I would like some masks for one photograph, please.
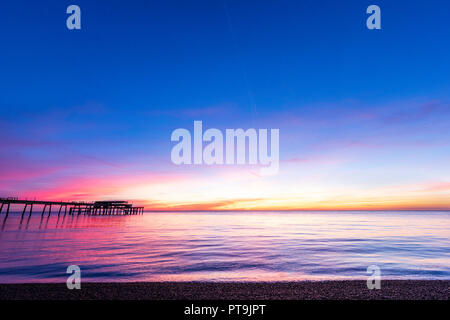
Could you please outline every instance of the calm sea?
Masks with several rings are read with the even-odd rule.
[[[4,212],[0,218],[0,283],[31,282],[65,282],[67,278],[66,270],[69,265],[78,265],[81,269],[82,281],[268,281],[346,279],[364,279],[367,275],[367,267],[374,264],[380,267],[382,277],[409,279],[450,279],[450,212],[238,212],[232,213],[190,212],[186,213],[146,213],[140,216],[116,216],[108,217],[90,216],[42,217],[37,212],[28,220],[27,216],[21,221],[20,213],[10,214],[7,220],[3,222]]]

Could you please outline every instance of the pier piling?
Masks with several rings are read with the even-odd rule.
[[[21,217],[23,218],[25,212],[27,208],[28,204],[25,204],[24,209],[23,209]]]
[[[10,203],[7,204],[7,209],[5,219],[8,217],[10,208]]]

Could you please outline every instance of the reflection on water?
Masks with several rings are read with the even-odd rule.
[[[34,214],[30,216],[15,212],[9,214],[8,220],[1,217],[0,246],[0,282],[32,282],[47,281],[64,282],[67,276],[65,272],[69,265],[79,265],[82,271],[82,279],[86,281],[245,281],[261,281],[365,278],[367,266],[374,264],[381,268],[383,276],[390,278],[450,279],[450,212],[301,212],[187,213],[149,213],[139,216],[66,216]]]

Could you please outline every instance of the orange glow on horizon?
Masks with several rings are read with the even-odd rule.
[[[30,190],[19,195],[20,198],[69,201],[118,200],[128,200],[136,205],[144,206],[145,210],[160,211],[228,211],[327,210],[450,210],[450,183],[443,181],[418,182],[404,185],[393,185],[363,186],[350,183],[338,183],[314,177],[310,179],[298,178],[291,174],[281,175],[273,177],[260,177],[247,170],[226,170],[209,174],[150,173],[139,175],[114,175],[98,177],[68,179],[44,189]]]

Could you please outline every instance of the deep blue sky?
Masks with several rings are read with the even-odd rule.
[[[1,104],[35,108],[61,107],[96,101],[115,108],[132,110],[147,109],[176,110],[232,102],[237,103],[244,109],[254,103],[259,110],[270,110],[283,106],[318,101],[330,101],[348,98],[379,100],[415,95],[439,94],[448,89],[448,75],[450,71],[449,17],[450,5],[448,1],[375,1],[382,8],[382,31],[370,31],[365,28],[366,7],[374,1],[318,1],[55,1],[3,1],[0,8],[1,66]],[[68,31],[65,26],[65,8],[74,2],[82,8],[82,31]]]
[[[4,180],[3,188],[18,191],[34,186],[47,187],[57,176],[78,175],[99,170],[91,160],[119,167],[127,163],[130,171],[153,169],[175,170],[170,162],[170,132],[177,127],[192,127],[193,120],[204,120],[205,126],[218,128],[257,127],[281,128],[281,157],[285,160],[302,158],[330,146],[355,145],[354,139],[378,145],[430,143],[442,140],[441,131],[427,130],[427,135],[418,135],[417,122],[431,113],[445,123],[439,125],[426,119],[426,126],[435,130],[447,128],[450,81],[450,3],[446,1],[301,1],[213,1],[17,1],[0,2],[0,137],[3,143],[2,162],[4,172],[18,168],[20,176],[43,171],[33,181],[11,177]],[[69,31],[66,27],[66,7],[71,4],[80,5],[82,13],[82,30]],[[368,30],[366,8],[372,4],[380,5],[382,14],[382,30]],[[65,167],[54,171],[46,167],[36,168],[36,163],[45,163],[54,168]],[[383,129],[387,124],[397,123],[393,129]],[[363,120],[378,120],[383,123],[368,123]],[[83,167],[81,159],[89,159]]]

